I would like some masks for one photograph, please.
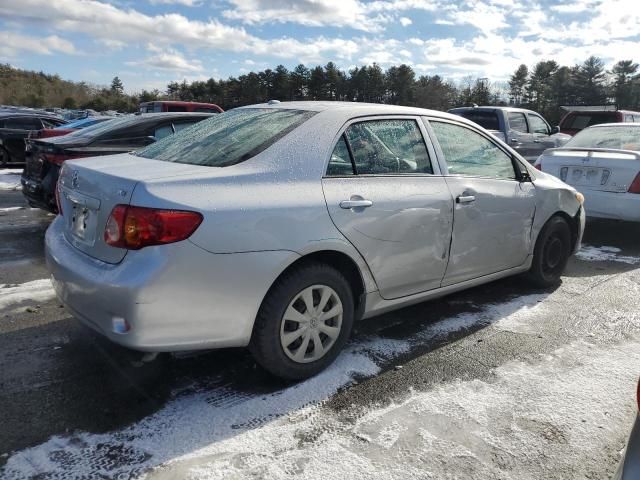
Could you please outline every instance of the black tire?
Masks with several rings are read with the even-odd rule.
[[[571,234],[570,226],[565,219],[559,216],[553,216],[545,225],[540,233],[536,242],[532,264],[528,274],[529,280],[536,286],[542,288],[548,288],[556,285],[560,282],[560,278],[565,269],[572,251]]]
[[[266,370],[277,377],[288,380],[301,380],[317,374],[331,364],[339,354],[350,336],[354,319],[354,302],[351,288],[347,280],[339,271],[328,265],[319,263],[307,263],[291,270],[276,281],[265,298],[257,316],[250,345],[250,349],[256,361]],[[313,285],[326,285],[335,291],[342,304],[341,330],[333,344],[322,357],[309,363],[299,363],[291,359],[285,352],[281,342],[281,329],[285,312],[289,305],[300,292]]]

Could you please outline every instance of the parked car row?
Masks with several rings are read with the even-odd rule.
[[[52,212],[58,212],[55,197],[55,188],[58,178],[60,167],[66,160],[115,154],[139,149],[211,116],[206,113],[157,113],[122,117],[95,123],[85,128],[81,128],[65,135],[48,138],[33,138],[28,141],[28,153],[21,181],[23,193],[31,206],[36,206]]]
[[[32,131],[36,131],[44,129],[52,129],[67,123],[60,118],[49,114],[39,113],[26,113],[4,112],[0,112],[0,168],[10,165],[15,165],[24,164],[26,141]]]

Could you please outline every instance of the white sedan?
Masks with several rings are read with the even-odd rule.
[[[561,148],[547,149],[534,164],[537,169],[555,176],[582,192],[585,197],[585,209],[587,217],[604,218],[640,222],[640,124],[619,123],[597,125],[582,130]]]

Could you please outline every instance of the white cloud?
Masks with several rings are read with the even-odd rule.
[[[413,23],[411,19],[406,17],[401,17],[399,20],[401,25],[405,27],[410,25]]]
[[[6,31],[0,33],[0,56],[7,58],[13,58],[22,52],[26,52],[34,54],[42,54],[49,55],[56,53],[74,54],[78,53],[74,45],[69,41],[58,36],[54,35],[43,37],[37,37],[29,36],[13,32]]]
[[[380,31],[382,23],[388,20],[380,16],[375,17],[369,16],[365,5],[357,0],[229,0],[234,8],[223,11],[223,16],[229,19],[239,20],[247,24],[278,23],[290,22],[313,27],[323,26],[344,27],[349,27],[365,31]]]
[[[202,63],[198,60],[188,60],[182,56],[179,52],[173,51],[161,52],[138,61],[133,61],[125,62],[127,65],[132,66],[142,67],[146,69],[184,73],[189,72],[202,72],[204,69]]]
[[[168,5],[179,5],[191,7],[200,5],[200,2],[197,0],[149,0],[150,3],[154,5],[161,5],[159,4]]]

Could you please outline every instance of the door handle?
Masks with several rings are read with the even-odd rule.
[[[456,202],[460,204],[462,204],[471,203],[475,201],[475,196],[471,195],[466,195],[462,196],[458,196],[456,199]]]
[[[512,143],[518,143],[518,139],[516,138],[511,138],[510,141]]]
[[[341,201],[339,205],[341,209],[364,208],[370,207],[373,205],[373,201],[362,199],[360,200],[345,200]]]
[[[536,143],[540,143],[541,141],[537,139],[534,139],[533,142]]]

